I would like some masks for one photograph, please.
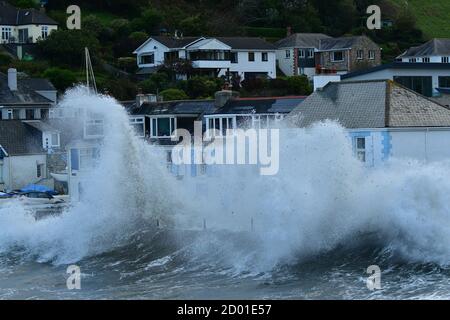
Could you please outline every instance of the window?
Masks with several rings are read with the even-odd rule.
[[[291,57],[291,51],[289,50],[285,50],[285,58],[288,59]]]
[[[360,60],[364,59],[364,50],[357,50],[357,59]]]
[[[152,118],[151,125],[151,136],[156,138],[171,137],[175,129],[176,131],[176,119],[173,117],[169,117],[165,118]]]
[[[85,138],[103,136],[103,120],[87,120],[85,124]]]
[[[432,97],[433,90],[432,81],[432,77],[408,76],[397,76],[399,77],[394,77],[394,81],[416,92],[428,97]]]
[[[430,58],[428,57],[423,57],[422,60],[423,63],[430,63]]]
[[[79,164],[80,169],[86,169],[93,168],[95,164],[95,158],[96,154],[94,149],[92,148],[83,148],[85,149],[80,149],[79,152],[80,157]]]
[[[303,59],[304,57],[305,59],[305,50],[299,50],[299,58]]]
[[[49,32],[48,26],[42,26],[41,29],[41,38],[45,40],[46,39],[47,39]]]
[[[39,178],[43,177],[44,171],[44,164],[37,164],[36,169],[37,170],[36,173],[37,178]]]
[[[233,63],[238,63],[238,52],[231,52],[230,59],[232,64]]]
[[[344,55],[343,51],[337,51],[332,53],[332,62],[340,62],[344,61]]]
[[[308,49],[307,52],[307,58],[311,59],[314,58],[314,49]]]
[[[262,52],[261,56],[262,54],[262,61],[267,62],[268,60],[268,53],[266,52]]]
[[[417,59],[415,58],[410,58],[409,61],[411,63],[416,63],[417,61]]]
[[[145,135],[144,122],[144,118],[131,118],[130,120],[130,124],[133,128],[135,131],[136,135],[140,137],[144,137]]]
[[[154,64],[154,53],[150,53],[148,54],[144,54],[139,57],[139,63],[142,64]]]
[[[1,30],[1,40],[7,42],[11,37],[12,31],[11,27],[2,27]]]
[[[442,64],[443,63],[449,63],[450,61],[450,57],[441,57]]]
[[[227,117],[223,118],[208,118],[207,125],[207,130],[209,130],[209,136],[215,136],[215,130],[217,130],[218,131],[220,136],[226,136],[227,134],[227,130],[232,130],[234,127],[234,118],[232,117]]]
[[[355,143],[356,148],[355,148],[357,159],[363,162],[366,162],[366,144],[365,137],[356,137],[355,142]]]
[[[13,111],[12,109],[8,109],[7,112],[7,118],[8,120],[12,120],[13,118]]]
[[[448,77],[439,77],[439,88],[450,88],[450,77],[446,76]]]
[[[29,120],[34,120],[35,118],[35,110],[33,109],[26,109],[26,119]]]
[[[56,147],[56,148],[60,146],[60,137],[59,133],[55,132],[56,133],[51,133],[51,145],[52,147]]]
[[[373,50],[369,50],[369,58],[370,60],[374,60],[375,58],[375,51]]]
[[[255,53],[253,52],[249,52],[248,55],[248,61],[253,62],[255,61]]]
[[[41,114],[41,119],[48,119],[49,117],[49,109],[42,109],[40,110]]]
[[[13,119],[20,119],[20,110],[18,109],[13,109]]]

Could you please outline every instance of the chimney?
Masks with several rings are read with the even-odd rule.
[[[239,96],[239,93],[231,90],[222,90],[215,93],[215,106],[218,108],[220,108],[224,106],[229,100],[235,98]]]
[[[17,70],[12,68],[11,68],[9,69],[8,70],[8,86],[11,91],[17,91]]]
[[[40,10],[39,11],[44,14],[46,13],[46,9],[44,5],[42,4],[41,3]]]
[[[286,29],[286,36],[289,37],[292,33],[292,27],[290,26],[289,25]]]

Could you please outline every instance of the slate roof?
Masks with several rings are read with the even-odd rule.
[[[30,24],[55,25],[59,24],[57,22],[50,18],[45,14],[35,9],[22,9],[16,8],[5,1],[0,1],[0,25],[28,25]]]
[[[50,87],[49,85],[44,83],[41,79],[37,79],[38,81],[27,79],[26,80],[18,78],[18,91],[11,91],[8,86],[8,79],[6,74],[0,73],[0,105],[24,105],[24,106],[32,104],[35,105],[51,105],[53,102],[39,94],[32,87],[36,86],[42,87],[40,86]]]
[[[232,48],[232,50],[270,50],[268,51],[276,50],[276,47],[272,44],[261,38],[253,37],[217,37],[216,39],[224,43]]]
[[[320,40],[324,39],[331,38],[330,36],[320,33],[295,33],[275,43],[278,48],[289,48],[293,47],[300,48],[319,48],[320,44]]]
[[[19,120],[5,120],[0,122],[0,144],[10,156],[13,155],[39,154],[45,152],[42,147],[42,133],[35,128]]]
[[[216,110],[213,114],[248,114],[277,113],[285,114],[289,113],[293,110],[307,98],[304,96],[293,96],[291,97],[279,97],[257,98],[242,98],[230,99],[223,107]]]
[[[188,37],[178,38],[166,36],[151,36],[150,40],[151,39],[153,39],[159,42],[169,48],[172,49],[182,48],[192,43],[201,39],[203,38],[201,37]]]
[[[415,57],[434,56],[450,56],[450,39],[441,39],[435,38],[421,45],[416,47],[412,47],[404,53],[398,57],[398,59],[403,58]]]
[[[176,115],[189,114],[200,115],[206,113],[212,113],[215,109],[215,100],[187,100],[185,101],[173,101],[153,103],[143,103],[141,107],[136,107],[136,104],[130,104],[124,103],[128,110],[131,115]]]
[[[23,79],[18,79],[18,81],[35,91],[57,91],[57,90],[49,80],[40,78],[27,78]]]
[[[305,127],[317,122],[327,120],[338,120],[345,128],[373,128],[396,127],[450,127],[450,110],[445,107],[390,80],[372,80],[374,81],[336,82],[329,83],[321,90],[315,92],[289,114],[288,118],[294,126]]]
[[[352,48],[354,46],[365,36],[354,36],[350,37],[346,37],[332,38],[321,39],[320,41],[320,45],[319,50],[321,51],[340,50]]]

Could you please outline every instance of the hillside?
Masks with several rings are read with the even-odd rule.
[[[450,38],[450,1],[446,0],[434,0],[430,1],[418,0],[390,0],[400,6],[408,6],[414,14],[417,20],[418,27],[423,31],[426,38]]]

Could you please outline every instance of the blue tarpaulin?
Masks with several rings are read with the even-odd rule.
[[[50,188],[45,186],[31,184],[19,190],[22,192],[31,192],[35,191],[40,192],[45,192],[53,195],[57,194],[57,192]]]

